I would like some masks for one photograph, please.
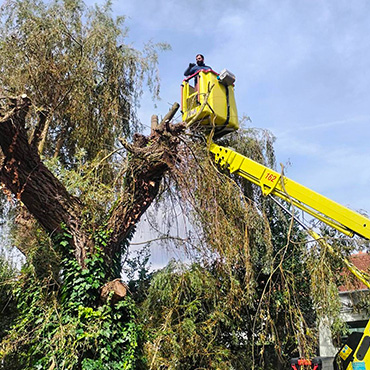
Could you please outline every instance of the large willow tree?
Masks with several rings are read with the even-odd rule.
[[[319,245],[307,247],[306,240],[284,212],[261,196],[260,191],[240,179],[231,177],[214,166],[207,151],[207,142],[201,134],[192,135],[182,123],[171,123],[177,105],[157,124],[155,118],[150,136],[139,135],[140,127],[136,114],[145,83],[154,95],[158,96],[157,52],[167,46],[147,44],[141,52],[128,46],[123,17],[113,19],[109,1],[105,6],[88,9],[78,0],[44,2],[8,0],[1,6],[0,51],[0,180],[3,193],[1,203],[11,202],[11,242],[25,255],[26,263],[17,276],[7,264],[2,264],[3,313],[6,318],[1,321],[0,367],[7,369],[213,369],[278,368],[293,354],[312,355],[315,348],[315,318],[322,313],[335,317],[338,312],[336,288],[341,263]],[[146,276],[129,292],[120,279],[123,262],[130,239],[141,216],[156,199],[166,202],[169,224],[174,221],[174,214],[180,209],[192,224],[187,237],[177,243],[189,253],[190,266],[173,263],[150,278]],[[223,140],[244,154],[270,166],[274,165],[272,142],[269,137],[261,139],[252,132],[244,132]]]

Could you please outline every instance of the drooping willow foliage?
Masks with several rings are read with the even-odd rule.
[[[143,89],[143,82],[146,81],[154,97],[159,95],[159,81],[156,67],[157,61],[157,50],[168,48],[166,44],[147,44],[142,51],[132,48],[127,42],[127,30],[124,25],[125,17],[118,17],[114,19],[111,15],[111,4],[108,0],[104,6],[87,9],[82,1],[62,1],[48,2],[46,1],[7,1],[1,6],[2,16],[0,52],[1,69],[0,84],[3,95],[15,95],[28,94],[35,108],[34,115],[42,115],[44,119],[43,125],[36,126],[37,120],[29,128],[33,133],[32,140],[38,140],[40,149],[48,157],[57,156],[66,164],[71,165],[75,163],[76,150],[83,148],[87,159],[94,159],[100,151],[104,156],[112,150],[118,136],[129,136],[138,131],[140,127],[136,112]]]
[[[153,335],[146,348],[151,369],[188,369],[192,368],[207,369],[285,368],[290,357],[295,356],[316,356],[318,343],[318,325],[322,319],[329,319],[336,334],[343,330],[343,324],[339,317],[340,307],[338,288],[343,278],[340,272],[343,266],[339,258],[330,254],[323,246],[310,240],[284,211],[270,199],[262,197],[260,189],[236,176],[231,176],[215,166],[207,151],[207,142],[193,143],[183,150],[187,159],[180,164],[172,179],[171,196],[191,221],[190,233],[183,243],[188,252],[189,261],[185,264],[173,261],[163,270],[154,275],[147,297],[143,305],[143,318]],[[251,129],[224,137],[221,143],[267,166],[274,167],[273,139],[268,132]],[[327,241],[345,255],[354,250],[357,244],[345,244],[340,240],[332,239]],[[293,214],[297,211],[286,204]]]

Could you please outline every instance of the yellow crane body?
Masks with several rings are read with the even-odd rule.
[[[356,370],[365,370],[370,369],[370,353],[369,349],[370,345],[370,319],[365,328],[363,333],[355,332],[350,335],[347,341],[347,343],[342,346],[336,357],[335,362],[335,369]]]
[[[209,149],[215,156],[215,161],[223,167],[228,169],[232,173],[237,174],[247,179],[260,187],[264,196],[272,194],[290,203],[332,227],[349,236],[356,234],[370,240],[370,219],[337,203],[314,191],[296,182],[269,168],[238,153],[233,149],[220,146],[212,142]]]
[[[233,149],[224,147],[211,142],[209,148],[214,157],[215,162],[231,173],[242,177],[259,186],[264,196],[273,195],[278,197],[311,215],[343,233],[349,236],[356,234],[370,240],[370,219],[337,203],[314,191],[294,181],[271,169],[240,154]],[[353,333],[336,356],[337,366],[336,370],[370,370],[370,319],[363,333]],[[349,271],[370,289],[370,283],[369,276],[351,263],[346,257],[341,257]],[[328,249],[330,253],[337,255],[331,245],[327,243],[313,230],[308,230],[309,234]]]

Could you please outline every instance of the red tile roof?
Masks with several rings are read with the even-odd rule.
[[[361,282],[346,269],[343,273],[343,275],[346,279],[345,284],[339,287],[339,292],[352,291],[368,289],[366,285]],[[370,274],[370,254],[361,252],[360,253],[354,254],[350,256],[350,262],[352,262],[354,266],[363,271]]]

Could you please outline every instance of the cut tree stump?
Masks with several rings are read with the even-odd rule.
[[[101,300],[105,302],[107,301],[109,297],[111,292],[113,292],[112,299],[112,303],[114,304],[122,300],[126,296],[128,291],[129,291],[127,285],[122,282],[119,278],[105,284],[101,289],[101,295],[100,293]]]

